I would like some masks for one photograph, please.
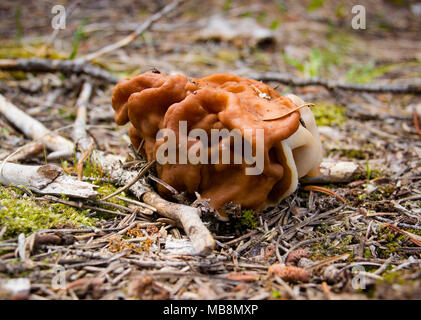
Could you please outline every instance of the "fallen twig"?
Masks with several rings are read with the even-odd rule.
[[[142,202],[127,198],[119,196],[115,196],[117,197],[115,198],[123,201],[137,206],[141,206],[145,208],[149,209],[154,212],[156,212],[156,208],[153,207],[149,205]]]
[[[150,28],[156,21],[160,19],[174,9],[184,1],[182,0],[176,0],[167,5],[148,19],[142,24],[133,32],[124,38],[115,43],[106,46],[100,49],[81,58],[86,61],[91,61],[103,55],[125,46],[130,43],[140,35]]]
[[[340,201],[345,204],[346,202],[346,200],[341,196],[335,192],[326,188],[318,186],[315,186],[309,185],[304,187],[304,190],[309,191],[314,191],[321,192],[326,194],[331,195],[335,197]]]
[[[248,74],[248,76],[260,81],[274,81],[288,85],[297,86],[299,87],[317,85],[322,86],[330,90],[340,89],[353,91],[374,92],[401,93],[406,93],[421,94],[421,85],[419,84],[359,84],[340,82],[320,78],[300,79],[291,75],[272,72],[262,73],[264,74],[254,73]]]
[[[0,111],[8,121],[9,121],[18,128],[27,136],[46,145],[50,149],[54,151],[48,155],[47,159],[55,159],[59,157],[70,156],[73,152],[74,146],[72,142],[67,139],[48,129],[40,122],[27,114],[8,101],[4,96],[0,94]]]
[[[311,216],[303,221],[299,223],[294,225],[292,228],[285,232],[280,235],[280,238],[285,240],[287,241],[292,238],[297,231],[298,230],[309,224],[322,219],[340,211],[344,208],[345,208],[345,205],[341,205],[340,207],[315,215]],[[294,246],[294,247],[289,250],[292,250],[298,248]]]
[[[26,159],[31,156],[33,156],[39,154],[43,151],[45,147],[44,144],[38,142],[34,142],[27,145],[23,148],[17,152],[12,155],[8,156],[8,161],[15,162],[19,161],[20,160]]]
[[[87,62],[89,55],[84,58],[80,58],[72,60],[48,59],[33,58],[27,59],[0,59],[0,70],[20,71],[29,72],[61,72],[65,74],[85,74],[90,76],[107,82],[113,84],[117,83],[120,79],[106,71]],[[338,82],[319,78],[303,79],[280,73],[269,72],[264,74],[254,73],[249,73],[248,76],[257,80],[264,81],[274,81],[293,86],[299,87],[315,85],[323,86],[330,90],[338,89],[355,91],[401,93],[408,93],[421,94],[421,85],[415,84],[393,84],[389,85],[375,84],[357,84]],[[110,45],[114,46],[119,43]]]
[[[87,82],[86,81],[83,85],[80,95],[76,103],[77,109],[77,114],[76,119],[74,123],[73,130],[73,139],[75,143],[79,149],[82,153],[79,158],[77,164],[77,169],[78,179],[82,181],[83,173],[83,164],[85,160],[89,158],[92,153],[94,145],[94,139],[88,135],[86,130],[87,114],[87,104],[91,95],[92,89],[92,85]]]
[[[169,218],[180,222],[192,242],[195,252],[205,255],[210,254],[215,245],[214,239],[207,228],[203,224],[199,215],[200,211],[196,208],[180,204],[172,203],[163,199],[157,194],[153,192],[148,192],[143,195],[143,201],[155,207],[159,214]]]
[[[32,59],[0,59],[0,69],[3,70],[17,71],[32,72],[61,72],[65,74],[86,74],[94,78],[100,79],[110,83],[118,83],[119,78],[102,69],[97,67],[82,59],[67,60],[30,58]]]

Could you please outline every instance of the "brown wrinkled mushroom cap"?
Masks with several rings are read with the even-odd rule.
[[[211,129],[241,130],[242,138],[246,139],[244,132],[248,129],[264,129],[264,144],[262,148],[264,156],[264,167],[261,175],[245,175],[245,169],[254,165],[232,163],[234,150],[230,150],[232,164],[177,164],[157,164],[158,177],[180,191],[199,192],[203,198],[209,198],[212,206],[224,217],[222,208],[224,204],[231,202],[238,204],[245,208],[263,209],[278,202],[296,190],[299,177],[309,174],[316,174],[321,160],[322,150],[313,114],[307,106],[295,112],[290,111],[305,103],[296,96],[282,96],[272,88],[260,82],[229,74],[218,74],[203,78],[190,80],[181,75],[168,75],[148,72],[131,79],[121,80],[114,90],[112,100],[116,123],[122,125],[130,121],[129,135],[134,147],[138,148],[143,138],[145,142],[141,151],[148,161],[155,159],[157,149],[164,142],[156,142],[157,131],[166,128],[171,129],[176,133],[177,143],[180,136],[179,121],[187,121],[188,132],[198,128],[205,130],[210,138]],[[257,146],[255,133],[250,141],[254,156]],[[158,184],[158,192],[165,195],[170,192]],[[201,141],[188,142],[188,149]],[[300,122],[300,117],[305,122],[305,128]],[[223,148],[223,142],[220,142],[219,149]]]

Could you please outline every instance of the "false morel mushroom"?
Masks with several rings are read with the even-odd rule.
[[[218,74],[198,79],[189,79],[181,75],[168,75],[152,72],[148,72],[132,78],[121,80],[115,88],[112,97],[112,106],[115,112],[115,122],[120,125],[130,122],[129,135],[133,145],[148,161],[157,160],[156,169],[159,178],[179,191],[191,193],[198,192],[202,198],[210,199],[210,203],[219,213],[222,219],[226,218],[223,208],[226,203],[240,204],[243,208],[262,209],[273,206],[296,190],[298,183],[298,179],[306,175],[316,175],[322,158],[322,149],[314,117],[309,107],[299,97],[292,95],[283,96],[269,86],[257,81],[229,74]],[[161,195],[170,195],[169,190],[161,185],[157,185],[158,191]],[[171,136],[175,143],[170,147]],[[165,162],[161,158],[174,160]]]

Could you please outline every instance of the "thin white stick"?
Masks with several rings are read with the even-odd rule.
[[[167,5],[161,10],[156,13],[148,19],[142,24],[133,32],[124,38],[115,43],[113,43],[102,48],[81,58],[86,61],[91,61],[103,55],[125,46],[132,42],[136,38],[150,28],[156,21],[160,19],[174,9],[185,0],[177,0]]]
[[[88,135],[86,130],[87,122],[87,105],[89,101],[92,91],[92,85],[86,81],[83,85],[80,95],[76,103],[77,109],[77,115],[76,119],[74,123],[73,132],[73,140],[76,144],[81,153],[78,157],[77,168],[78,179],[82,181],[83,175],[83,164],[86,159],[90,156],[93,150],[94,146],[94,142],[93,138]]]
[[[2,113],[6,119],[12,123],[28,137],[38,141],[46,145],[50,149],[54,151],[54,152],[48,155],[47,159],[56,159],[59,157],[63,157],[71,155],[73,153],[74,147],[73,143],[69,140],[46,128],[42,123],[28,115],[6,99],[3,95],[0,94],[0,113]]]
[[[89,82],[85,82],[82,87],[82,89],[78,99],[76,103],[77,109],[77,115],[74,123],[73,130],[73,140],[78,146],[82,152],[90,149],[92,144],[93,140],[86,132],[87,118],[87,105],[89,101],[92,91],[92,86]]]

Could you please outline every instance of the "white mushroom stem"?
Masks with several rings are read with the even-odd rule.
[[[128,189],[133,192],[137,198],[141,199],[147,204],[156,208],[158,213],[163,216],[174,220],[178,222],[182,225],[185,232],[192,242],[195,252],[200,255],[209,255],[215,246],[215,242],[209,231],[204,225],[200,218],[200,213],[199,209],[184,205],[170,202],[162,198],[138,180],[137,182]],[[108,174],[111,182],[120,185],[126,185],[136,177],[137,172],[125,170],[122,167],[123,158],[115,155],[107,155],[98,151],[94,151],[92,155],[92,160]]]
[[[3,95],[0,94],[0,111],[8,121],[21,130],[26,136],[44,144],[50,149],[55,151],[47,156],[48,159],[54,159],[71,155],[73,153],[74,147],[73,143],[69,140],[46,128],[42,123],[28,115],[6,99]]]
[[[281,182],[286,188],[281,191],[279,195],[280,199],[284,199],[295,191],[298,185],[298,179],[307,176],[313,176],[319,174],[319,166],[322,159],[323,151],[317,127],[314,116],[309,107],[306,106],[299,109],[300,116],[304,124],[300,124],[296,132],[286,139],[280,142],[278,148],[278,157],[280,161],[285,163],[285,177]],[[299,106],[305,105],[304,100],[294,95],[290,94],[286,96]]]
[[[22,186],[26,187],[33,191],[43,194],[58,195],[64,195],[81,198],[92,198],[97,196],[97,192],[93,190],[94,186],[88,183],[79,181],[73,177],[65,174],[61,168],[53,165],[34,166],[9,163],[4,163],[0,172],[0,184]]]

